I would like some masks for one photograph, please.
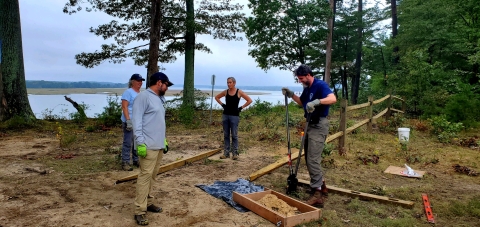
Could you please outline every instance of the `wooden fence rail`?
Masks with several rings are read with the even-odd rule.
[[[348,100],[344,99],[340,100],[341,109],[340,114],[339,131],[333,134],[328,136],[325,142],[326,144],[336,139],[339,139],[339,146],[338,148],[339,152],[344,152],[345,143],[347,134],[364,125],[367,124],[368,131],[371,132],[372,130],[372,124],[379,118],[385,115],[388,118],[392,111],[404,113],[406,109],[405,100],[397,96],[393,96],[389,94],[382,98],[374,101],[373,96],[368,96],[368,102],[352,106],[348,106]],[[269,165],[249,175],[248,179],[252,181],[288,163],[288,157],[284,157]],[[368,108],[368,118],[358,122],[352,126],[347,128],[347,112],[355,110],[361,109],[364,108]],[[382,103],[383,101],[387,101],[387,107],[376,115],[373,117],[373,107],[374,105]],[[393,99],[397,100],[402,102],[402,110],[398,110],[391,107]],[[298,156],[298,152],[292,153],[291,158],[294,161]]]

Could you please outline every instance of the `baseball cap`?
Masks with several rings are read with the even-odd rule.
[[[139,81],[139,80],[144,81],[146,80],[139,74],[133,74],[130,79],[130,80],[134,80]]]
[[[151,75],[150,79],[152,83],[155,83],[160,80],[165,83],[167,83],[167,87],[174,85],[169,79],[168,76],[161,72],[157,72],[152,75]]]

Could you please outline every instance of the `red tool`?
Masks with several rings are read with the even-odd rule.
[[[422,194],[422,199],[424,204],[425,212],[427,217],[427,221],[431,223],[435,223],[433,215],[431,208],[430,202],[429,202],[427,194]]]

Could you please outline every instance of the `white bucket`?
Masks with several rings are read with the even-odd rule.
[[[409,136],[410,128],[398,128],[398,132],[399,140],[401,143],[404,142],[408,142],[409,140]]]

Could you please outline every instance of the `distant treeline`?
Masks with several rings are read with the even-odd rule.
[[[100,82],[91,82],[87,81],[73,82],[51,81],[46,81],[40,80],[42,81],[27,80],[26,83],[26,87],[29,88],[126,88],[128,84],[122,83]]]

